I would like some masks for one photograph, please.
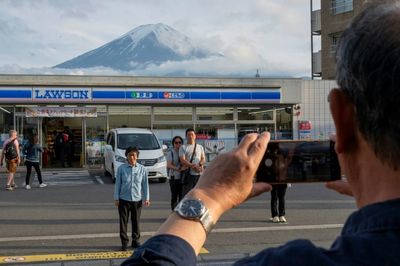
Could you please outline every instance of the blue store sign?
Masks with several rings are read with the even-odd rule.
[[[13,100],[24,102],[45,102],[52,103],[63,102],[106,103],[110,102],[117,103],[127,103],[131,102],[144,103],[162,103],[166,102],[185,103],[281,103],[281,90],[277,88],[243,89],[198,89],[186,88],[182,89],[148,88],[91,88],[51,87],[31,88],[27,87],[21,88],[12,87],[4,88],[0,88],[0,102],[9,102]]]

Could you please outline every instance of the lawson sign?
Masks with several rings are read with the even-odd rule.
[[[33,88],[33,99],[40,100],[47,100],[45,101],[52,100],[82,100],[86,101],[92,99],[91,89],[85,88]]]
[[[165,88],[125,88],[115,87],[105,88],[63,87],[4,87],[0,86],[0,102],[17,102],[64,103],[111,103],[109,102],[118,103],[173,103],[194,103],[198,102],[203,103],[280,103],[282,100],[281,88],[245,88],[241,89],[225,88],[206,89],[190,88],[181,88],[177,89]]]

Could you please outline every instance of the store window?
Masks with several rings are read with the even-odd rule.
[[[126,127],[151,128],[151,107],[149,106],[122,105],[115,106],[110,106],[108,111],[109,115],[109,126],[111,130],[113,128]]]
[[[3,143],[9,136],[9,131],[14,128],[14,120],[13,122],[14,116],[14,108],[11,106],[0,106],[0,125],[2,125],[0,128],[0,146],[1,144],[0,148],[2,147]]]
[[[214,157],[221,153],[227,152],[231,150],[235,147],[237,143],[236,132],[234,124],[198,124],[195,129],[196,131],[196,135],[197,143],[201,144],[204,148],[207,162],[211,161]]]
[[[278,139],[293,139],[293,109],[290,105],[290,107],[281,108],[276,111],[276,134],[275,138]]]
[[[206,121],[204,120],[211,121],[232,121],[233,119],[233,108],[231,107],[196,107],[196,120],[199,121]]]
[[[155,122],[159,122],[180,121],[192,121],[192,113],[193,108],[191,107],[181,107],[177,106],[175,107],[154,107],[154,120]]]
[[[100,167],[103,163],[104,148],[106,143],[105,141],[106,127],[106,116],[102,115],[98,115],[98,117],[94,118],[86,118],[86,162],[89,167]]]
[[[275,124],[273,123],[241,123],[237,125],[238,129],[238,142],[236,143],[239,143],[243,137],[247,134],[252,133],[261,133],[265,131],[267,131],[271,133],[271,139],[275,139]]]
[[[274,108],[273,106],[269,107],[238,107],[238,120],[265,120],[272,121],[274,118],[273,112]]]
[[[353,0],[331,0],[331,6],[332,14],[335,15],[351,11],[353,10]]]
[[[185,132],[187,128],[193,128],[193,125],[190,121],[189,123],[171,124],[154,124],[153,127],[153,131],[161,143],[161,144],[165,145],[169,148],[173,147],[172,146],[172,138],[175,136],[181,136],[184,140],[185,138]]]
[[[331,45],[330,52],[332,56],[334,56],[336,52],[337,46],[339,44],[340,36],[341,38],[341,33],[335,33],[330,35],[331,41]]]

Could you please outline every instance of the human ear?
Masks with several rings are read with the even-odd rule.
[[[349,149],[353,146],[355,142],[356,130],[356,122],[355,111],[354,106],[347,95],[343,91],[339,89],[332,89],[329,95],[330,110],[332,115],[336,130],[336,141],[335,148],[337,153],[342,153]]]

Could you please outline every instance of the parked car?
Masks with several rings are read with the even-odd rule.
[[[165,182],[167,178],[166,157],[165,159],[164,151],[167,147],[165,145],[161,145],[156,136],[148,129],[136,128],[116,128],[109,131],[107,135],[104,156],[104,167],[106,175],[111,175],[114,183],[116,175],[119,166],[126,162],[127,162],[125,154],[126,149],[130,146],[136,146],[139,150],[140,154],[139,155],[138,162],[147,168],[149,181],[156,179],[160,182]]]

